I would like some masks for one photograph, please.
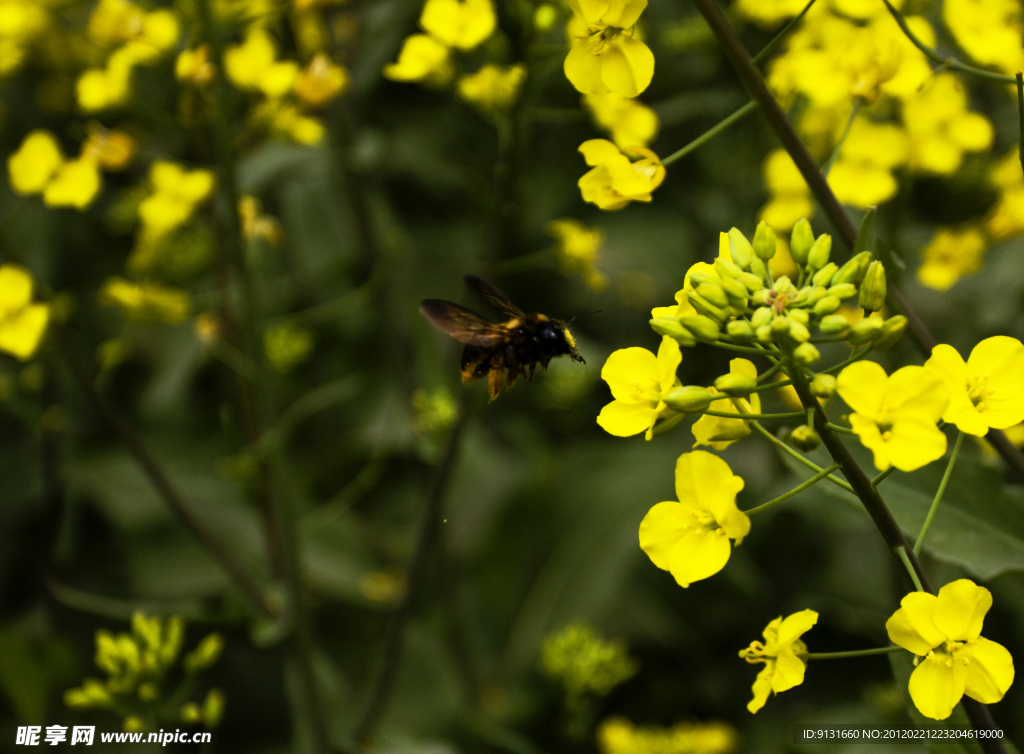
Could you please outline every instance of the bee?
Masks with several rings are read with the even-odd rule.
[[[490,402],[497,398],[507,377],[507,389],[511,389],[521,374],[532,380],[537,364],[545,370],[552,358],[564,355],[585,364],[566,323],[541,314],[526,314],[495,286],[479,277],[468,275],[463,278],[468,287],[510,319],[501,324],[491,322],[470,310],[448,301],[428,299],[421,302],[420,311],[434,327],[465,344],[461,361],[461,377],[465,384],[486,376]]]

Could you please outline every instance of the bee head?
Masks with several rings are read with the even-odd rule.
[[[569,356],[574,360],[585,364],[586,362],[579,353],[577,349],[575,340],[567,325],[559,321],[552,321],[550,327],[545,328],[542,335],[545,341],[550,343],[554,346],[561,346],[561,353]]]

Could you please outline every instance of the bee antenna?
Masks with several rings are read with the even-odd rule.
[[[571,324],[576,319],[593,314],[602,313],[604,310],[596,310],[577,315],[570,319],[567,324]]]

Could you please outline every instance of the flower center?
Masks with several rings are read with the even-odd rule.
[[[744,659],[750,664],[775,662],[775,655],[767,654],[765,646],[759,641],[754,640],[749,647],[740,651],[739,656]]]
[[[632,399],[638,402],[643,402],[656,403],[660,401],[661,395],[660,384],[651,379],[645,380],[635,379],[631,381],[632,387]]]
[[[712,513],[705,511],[696,510],[691,512],[695,522],[686,528],[693,529],[700,529],[706,532],[712,532],[717,530],[722,531],[717,521]]]
[[[987,386],[991,374],[975,374],[968,377],[967,384],[967,389],[969,397],[976,408],[980,411],[986,409],[986,399],[991,397],[995,394],[996,390]]]

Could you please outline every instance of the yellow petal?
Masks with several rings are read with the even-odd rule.
[[[0,321],[0,350],[11,354],[22,360],[27,360],[35,351],[45,331],[49,318],[49,306],[44,304],[32,304],[24,308],[19,312]]]
[[[642,521],[639,530],[639,540],[641,548],[658,568],[669,570],[675,546],[694,522],[694,506],[685,503],[663,502],[652,507]]]
[[[608,42],[608,47],[600,56],[600,68],[601,80],[608,91],[629,97],[636,97],[649,86],[654,72],[654,57],[648,46],[638,39],[620,34]]]
[[[602,63],[600,57],[594,53],[602,43],[595,37],[589,37],[582,40],[575,40],[563,64],[563,69],[566,77],[579,92],[589,95],[609,92],[602,80]]]
[[[778,693],[795,687],[803,682],[806,668],[805,662],[796,656],[790,644],[781,648],[776,659],[776,669],[772,683],[772,688],[774,692]]]
[[[949,393],[942,379],[932,371],[922,366],[915,366],[902,367],[891,375],[885,387],[885,399],[888,404],[896,408],[898,417],[907,412],[935,423],[940,420],[949,402]]]
[[[81,210],[87,207],[97,195],[101,187],[101,179],[98,165],[93,158],[83,157],[76,160],[67,162],[60,168],[45,189],[43,195],[44,201],[48,206],[63,207],[72,207]]]
[[[877,469],[881,471],[888,469],[891,464],[886,443],[882,438],[881,432],[874,420],[866,416],[857,413],[849,415],[849,420],[853,431],[859,438],[863,446],[873,451],[873,461]]]
[[[935,624],[933,618],[938,598],[934,595],[923,592],[913,592],[903,597],[900,608],[886,621],[886,629],[892,642],[917,655],[923,656],[946,640],[946,636]]]
[[[857,413],[873,419],[877,416],[882,402],[884,388],[888,378],[883,367],[872,361],[858,361],[842,370],[837,379],[837,390],[845,402]]]
[[[677,379],[676,374],[683,357],[681,351],[679,343],[675,340],[667,336],[663,336],[662,342],[659,348],[657,359],[658,376],[660,385],[661,395],[663,396],[671,390]]]
[[[614,398],[623,403],[656,402],[660,395],[659,384],[659,359],[648,350],[637,346],[615,351],[607,358],[600,375],[608,384]]]
[[[695,451],[682,454],[677,459],[675,474],[675,485],[676,493],[680,501],[691,505],[696,509],[710,512],[709,504],[716,494],[720,485],[725,481],[734,477],[732,472],[726,461],[715,455],[706,451]]]
[[[964,693],[966,677],[963,665],[955,662],[949,663],[948,656],[936,653],[929,656],[922,660],[912,674],[909,683],[909,693],[917,708],[924,716],[938,720],[943,720],[949,717],[953,709]]]
[[[806,608],[805,610],[792,614],[784,619],[778,627],[778,638],[777,640],[780,645],[785,644],[789,644],[798,639],[807,631],[816,624],[819,616],[817,612]]]
[[[626,437],[638,434],[647,430],[653,425],[657,417],[657,411],[651,403],[624,403],[616,400],[606,405],[602,410],[597,419],[597,423],[610,434],[620,437]]]
[[[988,704],[999,702],[1012,684],[1015,674],[1012,655],[1001,645],[981,637],[959,649],[957,655],[964,655],[968,662],[965,668],[966,682],[965,689],[968,696],[980,702]]]
[[[902,417],[893,425],[890,439],[885,442],[885,452],[890,463],[902,471],[913,471],[941,458],[947,449],[947,437],[929,418],[923,419],[914,416]]]
[[[979,586],[967,579],[961,579],[944,585],[939,591],[933,619],[936,626],[950,639],[961,641],[979,638],[981,632],[984,618],[992,604],[992,595],[986,588]]]
[[[592,139],[582,143],[577,150],[583,155],[585,160],[588,165],[595,166],[602,165],[616,158],[622,157],[620,150],[610,141],[603,139]]]
[[[8,170],[12,189],[18,194],[29,194],[41,192],[63,161],[60,148],[53,134],[44,130],[35,130],[28,134],[17,151],[8,157]]]
[[[27,305],[31,300],[33,285],[32,277],[26,269],[18,265],[12,264],[5,264],[0,267],[0,319],[4,318],[7,314],[21,309]]]
[[[670,571],[678,583],[685,588],[695,581],[707,578],[717,573],[726,565],[731,553],[731,547],[728,537],[720,530],[710,531],[703,529],[690,529],[678,541],[671,555]]]
[[[751,713],[755,713],[761,709],[767,701],[772,689],[772,677],[774,673],[773,663],[769,662],[767,666],[759,673],[752,687],[753,695],[753,699],[748,703],[747,708]]]

